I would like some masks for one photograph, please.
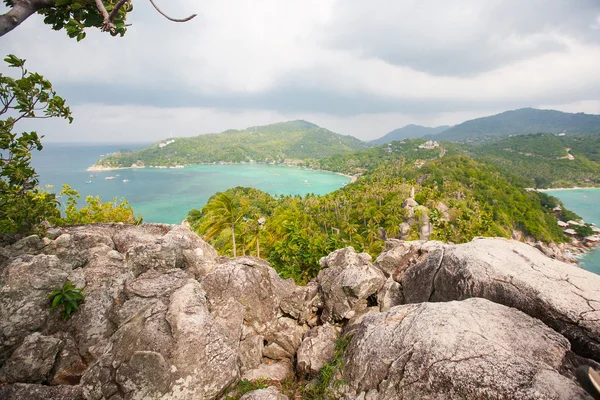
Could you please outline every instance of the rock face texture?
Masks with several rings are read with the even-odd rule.
[[[405,398],[456,399],[536,399],[589,398],[574,379],[573,370],[583,363],[598,368],[600,327],[600,277],[548,258],[537,249],[515,241],[484,238],[459,246],[430,241],[403,242],[389,239],[384,252],[372,264],[370,256],[347,247],[322,258],[319,276],[303,288],[279,277],[266,261],[254,257],[224,258],[185,226],[101,224],[53,229],[47,238],[28,237],[10,246],[0,247],[0,398],[124,400],[149,399],[221,399],[243,379],[265,379],[275,386],[247,393],[242,399],[287,399],[279,382],[300,376],[310,382],[330,360],[339,337],[352,338],[343,358],[344,368],[332,381],[346,380],[347,384],[329,388],[338,398],[367,400]],[[60,288],[68,281],[84,289],[85,301],[69,320],[62,320],[60,308],[50,311],[48,293]]]
[[[523,243],[496,238],[485,238],[461,245],[450,246],[440,244],[430,245],[425,252],[421,246],[421,256],[412,256],[412,263],[404,256],[395,257],[394,254],[414,254],[414,243],[400,245],[379,257],[377,265],[385,265],[388,271],[396,258],[398,267],[392,273],[395,281],[400,282],[402,294],[406,303],[434,302],[466,299],[472,297],[482,297],[497,303],[516,308],[535,318],[539,319],[569,339],[575,351],[580,355],[600,361],[600,277],[572,265],[548,258],[538,250]]]
[[[395,307],[386,312],[366,316],[356,331],[345,354],[344,378],[348,383],[345,395],[351,398],[396,399],[499,399],[589,399],[589,395],[573,381],[560,374],[564,358],[569,349],[569,342],[562,336],[538,321],[516,310],[481,299],[471,299],[459,302],[413,304]]]

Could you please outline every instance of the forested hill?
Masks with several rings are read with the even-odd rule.
[[[228,130],[222,133],[201,135],[194,137],[179,138],[164,140],[134,152],[121,152],[100,160],[96,165],[103,167],[129,167],[135,164],[139,166],[169,166],[185,164],[210,163],[223,161],[228,162],[273,161],[282,162],[288,160],[325,157],[334,154],[369,148],[369,145],[351,136],[340,135],[305,121],[291,121],[262,126],[251,127],[244,130]]]
[[[519,176],[525,179],[528,186],[538,188],[588,186],[600,186],[600,134],[589,134],[558,136],[554,134],[534,134],[510,137],[499,141],[478,145],[467,146],[466,149],[479,159],[495,165],[503,170]]]
[[[370,143],[377,145],[389,143],[393,141],[401,140],[411,138],[420,138],[427,135],[435,135],[444,131],[451,127],[447,125],[435,127],[428,127],[417,125],[411,124],[402,128],[396,129],[388,133],[382,137],[371,141]]]
[[[431,137],[437,140],[445,140],[463,142],[483,142],[500,139],[512,135],[518,135],[538,133],[560,133],[564,132],[568,134],[581,133],[600,133],[600,115],[595,115],[580,113],[568,113],[552,110],[542,110],[530,108],[524,108],[516,110],[508,111],[496,115],[469,120],[446,130],[439,134]]]

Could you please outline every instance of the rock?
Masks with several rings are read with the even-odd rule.
[[[44,336],[39,333],[33,333],[24,339],[23,343],[14,351],[10,357],[4,364],[0,370],[0,382],[7,383],[13,383],[17,382],[28,383],[41,383],[46,382],[53,366],[61,343],[61,341],[53,337]]]
[[[185,284],[192,276],[181,269],[175,269],[161,273],[155,270],[149,270],[132,281],[126,284],[126,291],[131,294],[141,297],[160,297],[166,295],[168,295]]]
[[[53,255],[40,254],[35,256],[27,255],[21,255],[9,260],[0,272],[0,364],[2,364],[14,349],[28,336],[32,333],[43,329],[49,319],[60,326],[60,318],[56,312],[54,318],[50,318],[50,304],[47,296],[51,291],[61,288],[66,282],[71,271],[68,265],[61,263],[57,257]]]
[[[267,387],[269,388],[255,390],[247,393],[240,398],[240,400],[288,400],[288,397],[284,395],[274,386]]]
[[[208,310],[203,290],[197,281],[190,280],[186,285],[176,291],[171,297],[171,302],[166,316],[175,340],[171,362],[176,368],[174,375],[175,380],[172,391],[189,397],[204,398],[212,398],[229,386],[235,383],[239,378],[239,368],[237,352],[234,343],[225,335]]]
[[[62,348],[58,354],[54,367],[54,375],[49,383],[52,385],[78,385],[83,374],[87,367],[79,353],[75,342],[70,335],[64,334],[61,336]]]
[[[324,364],[330,361],[334,354],[335,343],[339,335],[339,331],[327,323],[325,325],[316,327],[310,330],[305,336],[297,352],[297,372],[303,375],[316,375],[320,371]]]
[[[77,386],[45,386],[41,385],[17,383],[12,385],[4,386],[0,386],[0,398],[4,400],[21,400],[25,399],[30,400],[46,400],[50,399],[55,400],[83,400],[82,391],[81,387]]]
[[[262,359],[264,347],[264,338],[261,336],[254,336],[246,339],[240,342],[239,348],[239,352],[241,365],[240,373],[245,373],[245,372],[256,368],[262,363]]]
[[[386,277],[401,275],[408,267],[417,263],[424,259],[430,251],[443,247],[446,244],[436,241],[411,241],[407,242],[401,241],[387,240],[385,251],[380,254],[374,262],[374,266],[383,272]]]
[[[270,364],[264,363],[258,367],[247,372],[242,375],[242,379],[245,379],[251,381],[262,379],[270,381],[276,381],[280,382],[285,380],[294,374],[293,364],[289,360],[285,359],[280,361],[271,363]]]
[[[489,399],[508,398],[529,399],[590,399],[589,395],[572,380],[560,374],[565,356],[569,353],[569,341],[540,322],[516,310],[482,299],[470,299],[459,302],[413,304],[395,307],[384,313],[370,314],[363,319],[345,352],[343,378],[349,385],[344,389],[348,398],[381,399],[435,399],[462,399],[466,398]]]
[[[569,339],[576,354],[599,361],[600,358],[600,276],[565,263],[547,258],[537,249],[520,242],[497,238],[475,239],[467,244],[443,247],[430,253],[426,259],[409,267],[394,277],[400,282],[407,303],[459,300],[471,297],[482,297],[497,303],[516,308],[535,318],[539,319]]]
[[[398,305],[404,304],[405,302],[402,289],[400,284],[392,279],[388,278],[383,286],[380,290],[377,295],[377,302],[379,305],[381,311],[386,311],[392,307]]]
[[[402,208],[413,208],[419,206],[419,202],[418,204],[413,198],[407,198],[402,204]]]
[[[320,286],[324,304],[323,313],[321,317],[324,322],[339,321],[352,318],[355,314],[368,306],[367,299],[378,292],[385,282],[385,277],[381,271],[376,268],[369,262],[371,257],[366,253],[357,254],[352,246],[336,251],[321,259],[320,264],[325,268],[318,273],[317,280]]]
[[[292,359],[295,355],[299,346],[300,346],[304,334],[309,328],[303,325],[298,325],[296,321],[290,318],[282,317],[277,320],[277,321],[274,327],[264,337],[268,344],[264,347],[263,355],[274,360],[286,359]]]
[[[172,293],[166,305],[157,298],[136,300],[136,305],[132,309],[138,309],[113,335],[105,353],[85,372],[81,383],[86,399],[97,399],[108,398],[117,393],[126,393],[126,398],[213,398],[239,379],[238,356],[235,343],[230,340],[208,311],[205,296],[198,281],[191,279]]]

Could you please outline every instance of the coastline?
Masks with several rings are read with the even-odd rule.
[[[100,166],[95,164],[87,168],[86,171],[91,172],[96,172],[117,170],[136,169],[152,168],[163,169],[175,169],[198,165],[217,165],[220,163],[195,163],[193,164],[189,164],[174,166],[141,166],[135,165],[127,167],[110,167]],[[255,163],[256,164],[283,166],[294,167],[300,169],[306,169],[316,171],[331,173],[338,175],[343,176],[352,180],[357,175],[350,175],[339,172],[322,169],[316,169],[284,164],[279,164],[259,163]],[[245,165],[242,163],[238,163],[232,162],[231,164],[228,163],[223,165]]]
[[[600,189],[600,186],[589,186],[581,187],[578,186],[574,187],[563,187],[559,188],[539,189],[533,189],[540,192],[557,191],[579,190],[596,189]]]

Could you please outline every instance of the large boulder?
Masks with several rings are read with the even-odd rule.
[[[304,335],[309,328],[306,321],[316,319],[316,308],[319,303],[317,288],[311,285],[301,289],[290,280],[281,279],[266,261],[252,257],[241,257],[217,265],[201,280],[202,286],[206,293],[209,309],[217,321],[234,341],[243,343],[243,352],[244,370],[255,367],[257,358],[264,356],[274,360],[293,359]],[[255,342],[260,337],[264,344],[260,357],[256,352],[248,351],[247,344]]]
[[[369,305],[368,299],[379,291],[386,280],[384,274],[370,263],[371,256],[365,253],[356,253],[352,246],[336,251],[321,259],[320,263],[323,268],[316,277],[320,288],[324,304],[321,319],[325,322],[341,321],[352,318],[357,312],[364,311]]]
[[[9,359],[4,364],[0,370],[0,382],[7,383],[21,382],[28,383],[42,383],[47,382],[50,373],[55,361],[56,356],[60,348],[61,342],[58,338],[44,336],[37,332],[26,337],[22,344],[14,351]]]
[[[393,277],[401,284],[405,301],[411,303],[458,300],[474,297],[482,297],[497,303],[516,308],[531,316],[539,319],[569,339],[576,353],[600,362],[600,276],[565,263],[548,258],[538,250],[521,242],[497,238],[481,238],[466,244],[444,246],[428,253],[425,259],[408,267]]]
[[[343,378],[348,384],[343,390],[347,398],[356,399],[466,399],[592,399],[589,395],[572,380],[561,374],[565,357],[569,353],[570,343],[562,336],[540,322],[519,311],[482,299],[470,299],[458,302],[412,304],[394,307],[384,313],[371,313],[364,317],[357,328],[344,356]]]
[[[145,300],[145,306],[127,320],[113,336],[107,351],[83,376],[82,384],[86,398],[93,399],[108,398],[117,392],[124,394],[124,399],[151,398],[213,398],[239,379],[239,365],[234,343],[230,340],[208,311],[204,292],[197,281],[191,279],[171,294],[167,305],[160,299]]]
[[[33,384],[26,384],[19,383],[11,385],[5,386],[0,386],[0,399],[7,400],[21,400],[25,399],[30,400],[83,400],[82,391],[81,387],[64,385],[60,386],[49,386]]]

